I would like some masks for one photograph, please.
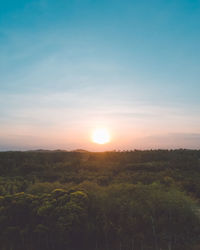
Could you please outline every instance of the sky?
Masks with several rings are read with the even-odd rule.
[[[94,151],[166,148],[200,148],[200,48],[200,1],[191,0],[42,0],[1,0],[0,15],[0,150],[61,149],[70,150],[81,148]],[[93,130],[101,127],[106,128],[112,134],[110,143],[103,145],[98,145],[91,142],[91,135]]]

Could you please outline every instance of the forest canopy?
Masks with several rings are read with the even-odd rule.
[[[0,152],[0,237],[2,250],[28,250],[60,250],[64,249],[71,250],[130,250],[184,250],[200,248],[200,207],[199,203],[200,195],[200,150],[152,150],[144,151],[134,150],[136,151],[110,152],[97,153],[84,151],[73,152],[59,151]]]

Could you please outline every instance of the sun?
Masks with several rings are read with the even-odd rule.
[[[98,128],[94,130],[92,136],[92,140],[94,143],[101,144],[105,144],[109,142],[110,142],[110,135],[107,129],[103,128]]]

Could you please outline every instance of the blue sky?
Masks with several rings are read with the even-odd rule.
[[[200,2],[188,0],[172,1],[165,1],[93,0],[67,0],[53,1],[49,0],[33,1],[6,1],[2,0],[0,11],[0,150],[14,149],[51,148],[73,149],[79,147],[96,150],[142,148],[173,148],[180,147],[199,148],[200,128],[200,101],[199,97],[200,87],[200,59]],[[99,126],[103,126],[108,128],[113,136],[112,142],[101,148],[92,144],[89,139],[92,129]]]

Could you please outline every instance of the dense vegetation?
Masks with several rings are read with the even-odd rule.
[[[44,151],[20,152],[0,152],[0,241],[2,250],[146,250],[185,250],[200,249],[200,151],[190,150],[160,150],[140,151],[94,153],[86,152]]]

